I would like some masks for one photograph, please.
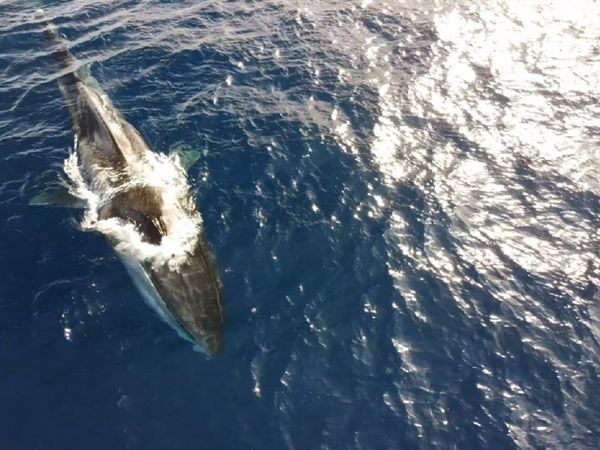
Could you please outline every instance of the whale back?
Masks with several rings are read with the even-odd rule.
[[[103,220],[113,218],[117,218],[133,224],[142,237],[143,241],[156,245],[160,245],[163,237],[168,233],[162,215],[162,200],[155,190],[146,186],[138,186],[130,189],[119,192],[112,197],[105,205],[100,208],[99,214],[99,218]]]

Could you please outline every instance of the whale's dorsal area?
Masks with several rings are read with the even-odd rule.
[[[95,144],[95,149],[106,157],[113,158],[117,158],[121,157],[121,153],[113,136],[101,115],[91,103],[83,95],[78,97],[76,106],[79,137],[81,139],[89,138]]]
[[[125,191],[119,192],[112,197],[107,204],[103,205],[99,211],[99,217],[103,220],[113,218],[118,218],[134,224],[142,236],[144,241],[157,245],[161,244],[162,237],[167,234],[167,229],[162,216],[162,200],[156,191],[146,186],[136,186]]]

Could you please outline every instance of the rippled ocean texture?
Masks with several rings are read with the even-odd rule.
[[[0,445],[4,449],[229,449],[238,448],[425,449],[598,448],[600,441],[600,235],[600,3],[592,1],[254,1],[47,1],[43,7],[116,105],[156,151],[168,153],[183,145],[204,152],[189,176],[224,281],[228,322],[225,355],[213,361],[196,352],[149,309],[102,236],[79,230],[79,211],[28,206],[29,199],[64,175],[61,168],[73,145],[73,132],[55,80],[61,73],[34,12],[40,3],[11,0],[0,2]]]

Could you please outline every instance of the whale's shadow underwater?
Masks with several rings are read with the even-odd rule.
[[[76,137],[74,153],[65,161],[65,170],[71,182],[64,189],[45,192],[32,199],[31,204],[76,205],[85,208],[81,228],[102,233],[121,258],[140,292],[155,311],[184,338],[192,342],[210,356],[218,356],[224,349],[224,327],[223,290],[217,267],[203,232],[201,218],[187,180],[186,169],[198,159],[194,152],[168,156],[152,152],[138,131],[120,115],[88,70],[78,69],[78,64],[54,25],[47,22],[45,31],[64,74],[57,81],[69,111]]]

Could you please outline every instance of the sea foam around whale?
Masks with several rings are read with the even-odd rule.
[[[186,259],[188,254],[193,251],[202,230],[201,216],[193,205],[193,198],[189,190],[186,174],[177,155],[167,155],[149,152],[129,164],[128,170],[132,180],[112,190],[103,190],[98,188],[99,183],[91,186],[86,182],[82,174],[77,155],[77,138],[75,138],[74,151],[64,160],[64,170],[70,182],[69,188],[72,194],[84,200],[87,205],[80,226],[83,230],[100,232],[115,243],[116,250],[133,257],[142,262],[149,262],[156,266],[168,264],[175,271]],[[116,195],[137,185],[153,187],[159,193],[163,204],[163,218],[167,231],[160,244],[156,245],[144,242],[141,235],[134,225],[119,218],[99,219],[99,208]]]

